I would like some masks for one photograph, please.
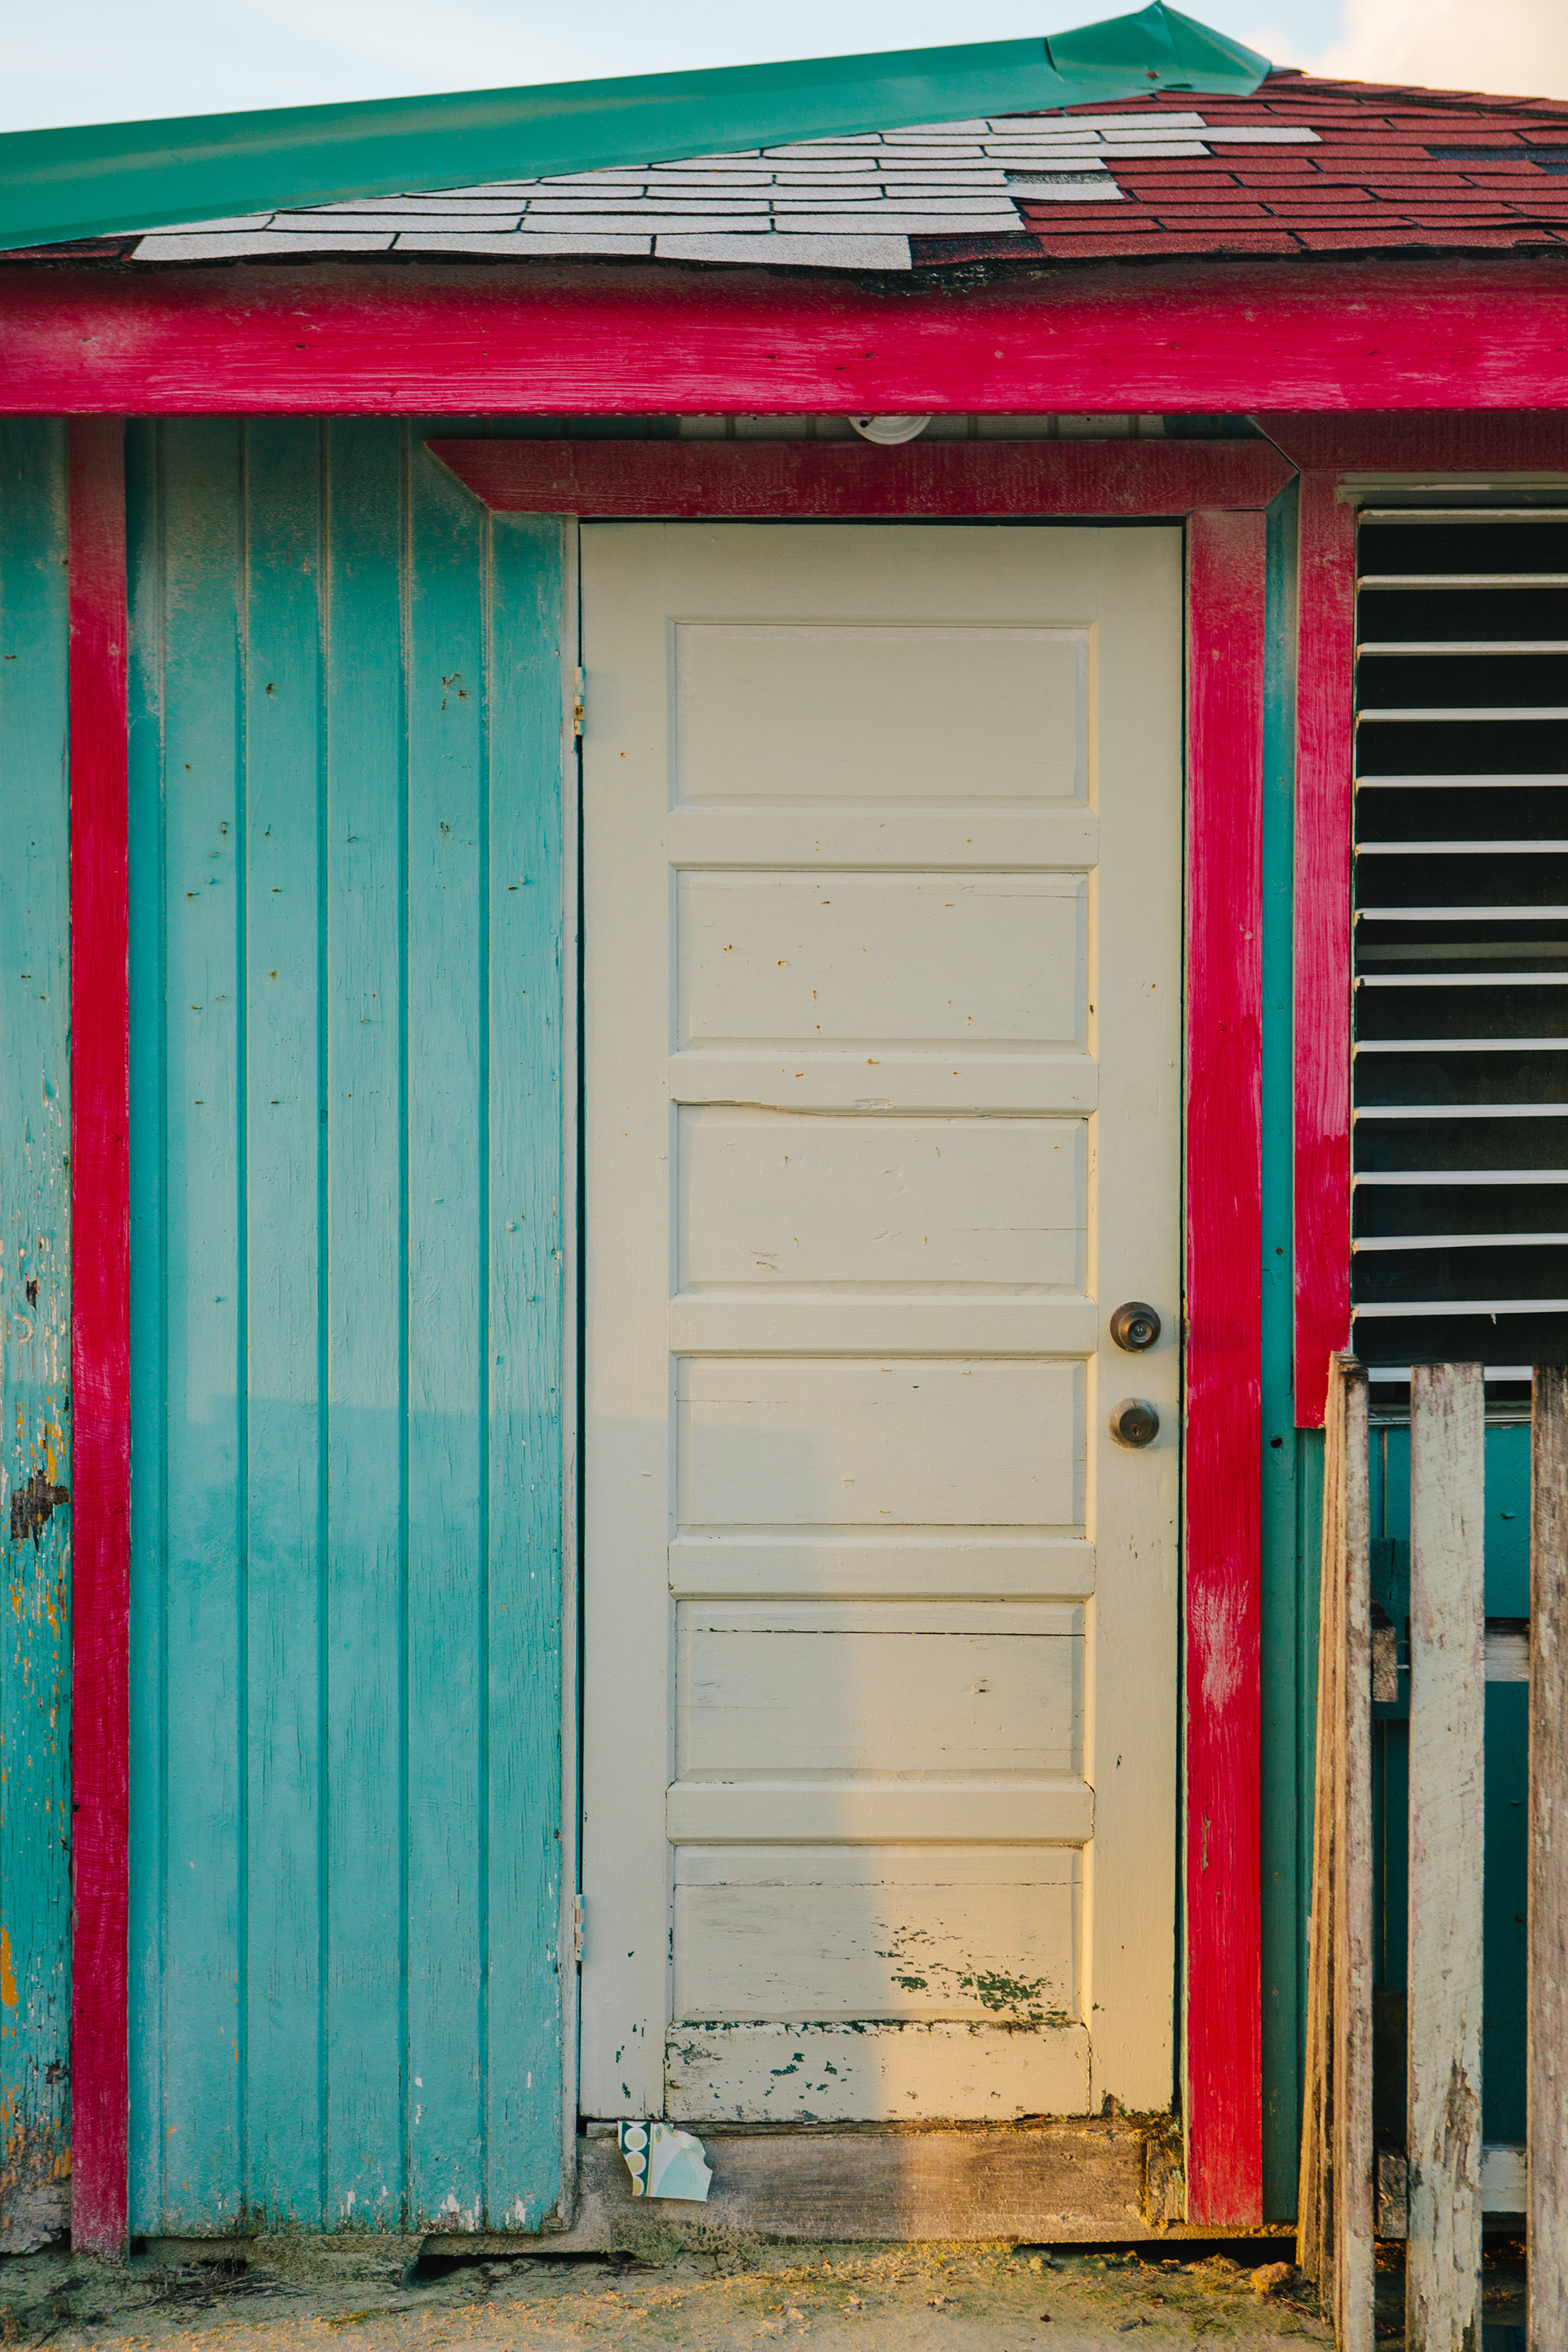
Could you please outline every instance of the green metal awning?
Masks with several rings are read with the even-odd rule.
[[[276,209],[689,158],[824,137],[841,137],[965,118],[1107,102],[1168,90],[1249,95],[1269,69],[1268,59],[1157,1],[1137,13],[1052,37],[493,90],[0,134],[0,251]]]

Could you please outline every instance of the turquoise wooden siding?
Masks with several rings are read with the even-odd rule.
[[[487,514],[396,422],[194,421],[132,430],[132,2229],[179,2234],[257,2226],[537,2229],[561,2194],[561,1465],[562,1259],[560,524]]]
[[[0,1537],[6,1544],[5,1636],[0,1642],[0,2229],[17,2217],[23,2197],[68,2174],[69,1937],[69,1509],[52,1496],[69,1488],[69,1154],[68,656],[64,427],[53,420],[0,420],[0,1318],[4,1388],[0,1455]]]
[[[1304,1738],[1310,1755],[1311,1715],[1302,1705],[1301,1662],[1308,1635],[1299,1561],[1298,1443],[1293,1424],[1293,1167],[1292,949],[1295,751],[1297,492],[1294,484],[1273,503],[1268,514],[1263,841],[1262,1302],[1262,1967],[1264,2211],[1271,2218],[1294,2212],[1300,2123],[1299,2021],[1305,1986],[1300,1811],[1304,1795],[1299,1767]]]

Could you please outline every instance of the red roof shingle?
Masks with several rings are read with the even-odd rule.
[[[1031,248],[1058,260],[1229,253],[1350,251],[1426,246],[1449,249],[1568,246],[1568,102],[1328,80],[1282,70],[1248,98],[1171,94],[1093,110],[1150,120],[1199,104],[1206,125],[1294,125],[1315,132],[1317,143],[1288,148],[1229,144],[1204,157],[1114,162],[1121,204],[1019,201]],[[917,266],[994,257],[1003,241],[949,238],[914,241]]]

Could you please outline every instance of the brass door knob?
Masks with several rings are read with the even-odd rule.
[[[1114,1440],[1122,1445],[1133,1448],[1148,1447],[1158,1434],[1160,1423],[1156,1408],[1145,1400],[1131,1398],[1117,1402],[1110,1416],[1110,1431]]]
[[[1142,1352],[1153,1347],[1161,1336],[1162,1325],[1159,1314],[1152,1306],[1141,1301],[1130,1301],[1119,1306],[1112,1314],[1110,1322],[1110,1336],[1116,1346],[1129,1352]]]

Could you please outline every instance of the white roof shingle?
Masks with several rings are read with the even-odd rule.
[[[1209,127],[1201,113],[1161,111],[1157,118],[1013,115],[653,164],[274,212],[150,230],[135,244],[135,261],[211,260],[374,251],[515,257],[607,255],[842,268],[909,269],[910,236],[1019,235],[1026,228],[1017,200],[1119,203],[1124,194],[1114,175],[1117,161],[1209,155],[1214,142],[1318,142],[1313,130],[1277,122]]]

